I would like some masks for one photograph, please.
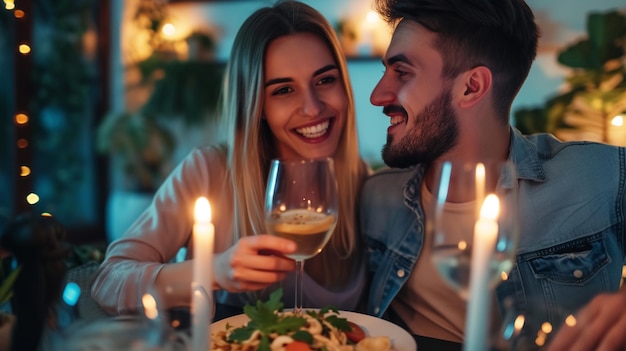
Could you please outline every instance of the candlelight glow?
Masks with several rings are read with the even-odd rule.
[[[210,205],[208,199],[204,197],[201,197],[196,200],[195,209],[195,218],[196,222],[211,222],[211,210]]]
[[[496,220],[498,216],[499,212],[499,202],[498,197],[494,194],[489,194],[486,198],[481,208],[480,217],[487,219]]]

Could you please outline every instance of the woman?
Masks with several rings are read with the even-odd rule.
[[[367,168],[359,156],[353,97],[345,59],[331,25],[318,11],[298,1],[283,1],[256,11],[244,22],[235,39],[225,74],[220,112],[228,135],[226,145],[201,147],[193,150],[173,172],[157,192],[152,203],[121,238],[111,244],[92,288],[92,295],[106,311],[116,314],[132,313],[141,307],[140,296],[151,288],[159,294],[163,308],[189,305],[192,261],[169,263],[182,246],[191,254],[193,209],[197,196],[207,196],[211,204],[215,229],[214,287],[218,304],[239,307],[270,294],[285,277],[292,278],[295,263],[282,255],[295,251],[295,243],[266,234],[263,212],[265,187],[270,160],[274,158],[294,159],[331,157],[335,160],[340,196],[340,217],[333,236],[322,253],[306,262],[304,282],[304,307],[319,307],[329,304],[345,310],[356,310],[365,282],[361,261],[362,247],[355,227],[356,201],[359,189],[367,173]],[[285,306],[293,306],[293,281],[283,281]]]

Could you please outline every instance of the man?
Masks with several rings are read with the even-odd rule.
[[[377,9],[395,28],[390,45],[383,59],[386,70],[371,95],[371,104],[383,107],[383,113],[390,117],[387,140],[382,152],[385,163],[391,167],[372,176],[364,186],[361,210],[361,226],[368,244],[372,279],[368,305],[368,313],[389,319],[405,327],[416,336],[419,350],[460,350],[464,337],[466,302],[442,281],[432,264],[428,244],[431,233],[427,232],[421,193],[432,188],[434,179],[430,165],[441,160],[510,160],[516,165],[518,174],[520,238],[514,268],[496,290],[498,309],[493,309],[496,315],[511,308],[522,311],[541,307],[545,310],[565,309],[570,313],[578,312],[576,326],[562,328],[551,341],[550,350],[624,350],[626,341],[626,293],[618,292],[625,258],[626,196],[626,149],[601,144],[582,142],[563,143],[549,135],[524,136],[508,124],[511,104],[526,78],[535,57],[539,33],[532,11],[522,0],[377,0]],[[545,316],[557,327],[560,322],[550,315]]]

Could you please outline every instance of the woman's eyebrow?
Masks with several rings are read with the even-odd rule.
[[[270,80],[265,83],[266,88],[271,85],[276,84],[284,83],[293,81],[293,79],[291,78],[276,78]],[[337,65],[333,64],[332,64],[325,66],[315,71],[312,76],[316,76],[325,72],[330,71],[328,70],[338,69]]]

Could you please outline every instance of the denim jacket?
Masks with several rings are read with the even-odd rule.
[[[599,292],[618,291],[625,259],[626,149],[592,142],[562,142],[547,134],[526,136],[512,127],[509,159],[516,165],[519,189],[520,236],[515,264],[507,280],[500,283],[496,291],[501,314],[505,303],[510,308],[512,303],[517,311],[523,311],[532,304],[542,303],[547,310],[557,309],[571,313],[584,305]],[[367,307],[367,313],[382,317],[408,278],[418,258],[424,241],[425,227],[420,190],[425,168],[422,164],[406,169],[386,169],[376,173],[368,179],[363,189],[361,207],[361,226],[368,248],[371,283]],[[558,323],[553,316],[546,316],[554,323]]]

